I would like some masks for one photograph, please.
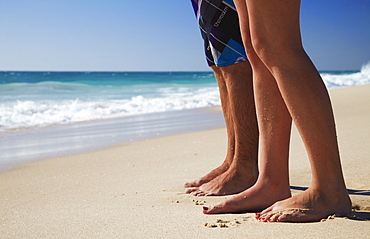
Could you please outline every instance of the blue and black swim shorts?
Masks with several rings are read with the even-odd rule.
[[[197,19],[204,42],[206,59],[209,66],[217,65],[218,67],[230,65],[247,60],[247,58],[243,44],[239,26],[239,21],[237,12],[233,0],[191,0]]]

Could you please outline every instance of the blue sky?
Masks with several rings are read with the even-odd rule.
[[[0,70],[99,71],[196,71],[209,70],[204,60],[202,43],[191,6],[190,0],[140,0],[136,1],[120,0],[107,0],[103,1],[91,0],[0,0]],[[305,48],[319,70],[356,70],[370,61],[370,0],[302,0],[302,31]]]

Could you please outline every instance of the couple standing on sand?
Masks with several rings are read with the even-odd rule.
[[[347,192],[342,172],[333,113],[329,96],[325,86],[317,70],[303,49],[300,32],[299,14],[301,0],[192,0],[193,5],[205,45],[207,62],[213,70],[218,83],[228,138],[228,146],[226,158],[220,166],[196,181],[185,183],[187,193],[198,196],[221,195],[235,195],[211,207],[203,207],[203,213],[209,214],[254,211],[258,220],[263,221],[300,222],[318,221],[332,214],[345,216],[351,214],[351,202]],[[291,122],[295,122],[308,154],[312,172],[312,183],[308,189],[297,195],[291,197],[288,165]]]

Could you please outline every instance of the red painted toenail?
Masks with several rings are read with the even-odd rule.
[[[203,210],[208,211],[210,209],[208,207],[204,206],[203,205]]]
[[[272,221],[270,220],[272,219],[267,219],[268,222]]]

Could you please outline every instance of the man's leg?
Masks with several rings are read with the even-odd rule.
[[[222,164],[204,176],[194,181],[185,183],[184,187],[188,188],[195,187],[199,187],[204,184],[209,182],[223,173],[228,169],[232,162],[234,157],[235,147],[235,129],[234,131],[232,116],[229,102],[230,98],[226,83],[223,74],[223,67],[211,66],[218,84],[223,114],[225,121],[227,133],[227,150],[226,157]],[[190,190],[187,192],[191,192],[194,190]]]
[[[226,123],[228,138],[228,147],[226,157],[223,164],[198,180],[189,183],[185,183],[185,187],[195,187],[185,191],[194,195],[221,195],[238,193],[251,186],[255,181],[258,173],[257,164],[258,138],[258,129],[256,121],[255,107],[253,93],[251,68],[246,56],[241,37],[238,16],[233,1],[206,1],[192,0],[193,5],[198,21],[205,47],[206,59],[214,71],[219,87],[223,111]]]
[[[253,92],[251,68],[248,61],[224,67],[213,67],[219,86],[222,105],[228,133],[228,149],[226,158],[222,165],[197,181],[204,183],[199,187],[188,189],[187,193],[200,196],[205,195],[225,195],[238,193],[250,187],[255,183],[258,173],[257,157],[258,151],[258,133]]]

